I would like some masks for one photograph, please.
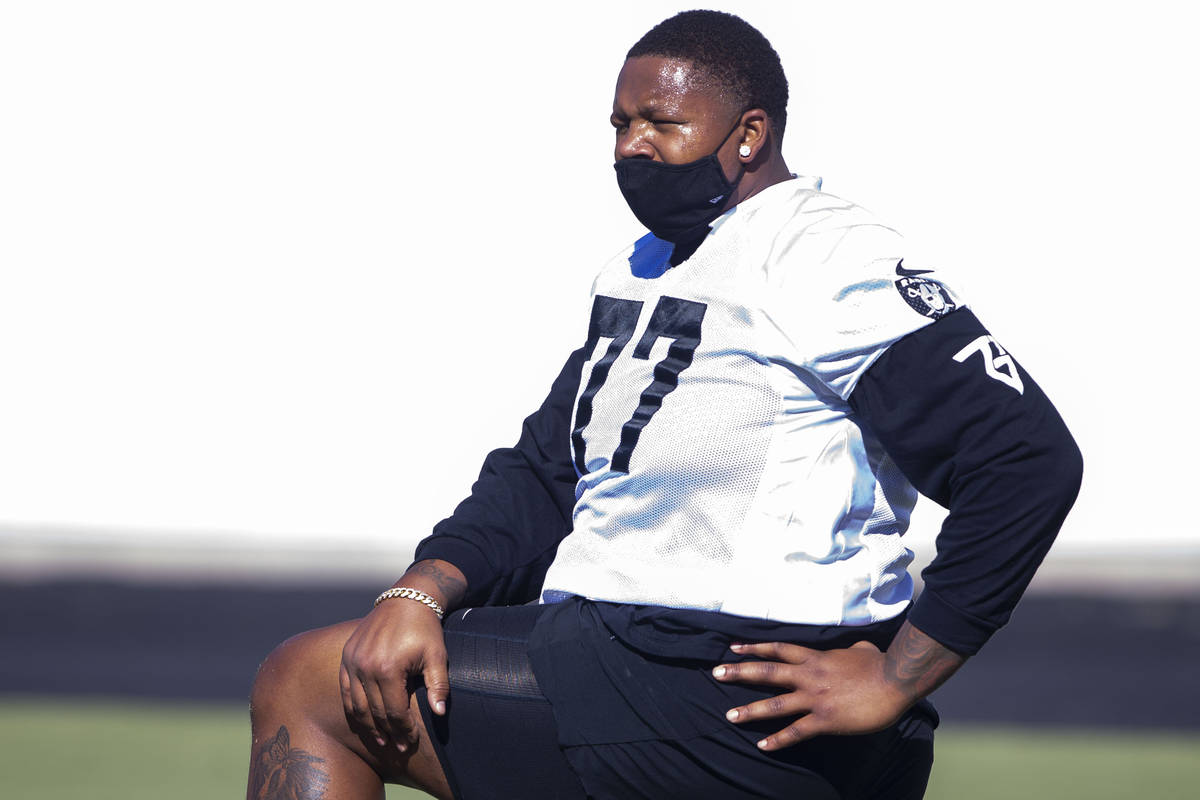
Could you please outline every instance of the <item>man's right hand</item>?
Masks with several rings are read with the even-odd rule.
[[[430,706],[436,714],[443,715],[449,692],[447,657],[440,620],[432,609],[419,602],[405,598],[393,598],[382,602],[363,619],[344,647],[339,679],[346,718],[363,738],[372,740],[381,747],[391,746],[404,753],[415,741],[415,714],[420,713],[411,703],[412,691],[422,680],[427,689]],[[447,612],[459,604],[466,592],[466,579],[459,570],[445,561],[428,560],[415,563],[395,585],[421,590],[434,597]]]

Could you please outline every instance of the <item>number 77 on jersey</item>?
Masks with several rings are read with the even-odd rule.
[[[678,386],[679,375],[691,364],[701,338],[701,327],[707,308],[706,304],[663,295],[655,306],[646,329],[634,349],[633,357],[648,361],[653,346],[660,337],[673,340],[664,358],[654,366],[652,381],[640,395],[639,403],[630,419],[622,426],[620,442],[611,459],[610,468],[617,472],[628,473],[630,460],[642,431],[662,405],[664,398]],[[595,362],[586,386],[579,399],[571,438],[575,465],[581,475],[588,473],[583,432],[591,420],[594,399],[608,378],[611,367],[632,338],[643,309],[643,302],[597,295],[592,306],[586,351],[593,354],[600,338],[612,339],[602,357]]]

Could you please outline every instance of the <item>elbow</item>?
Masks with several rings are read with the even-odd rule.
[[[1059,450],[1057,470],[1059,480],[1058,484],[1068,508],[1073,505],[1082,485],[1084,470],[1083,454],[1074,439],[1069,433],[1065,433],[1064,440]]]
[[[1072,439],[1072,447],[1070,461],[1070,466],[1074,489],[1075,494],[1077,495],[1081,486],[1084,472],[1084,466],[1082,453]]]

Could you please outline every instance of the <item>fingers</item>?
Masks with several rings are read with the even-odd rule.
[[[773,662],[745,662],[739,664],[721,665],[714,669],[714,676],[724,681],[738,681],[786,688],[790,691],[731,709],[726,713],[726,719],[736,724],[744,724],[758,720],[785,717],[797,717],[791,724],[757,742],[757,746],[766,752],[788,747],[821,733],[820,723],[814,714],[814,699],[799,684],[796,665]]]
[[[410,700],[409,669],[393,664],[384,665],[376,664],[370,669],[348,667],[344,662],[340,668],[339,679],[343,707],[350,722],[364,740],[374,741],[380,747],[394,746],[401,753],[406,752],[416,740],[417,726],[413,715],[417,713]],[[412,669],[420,669],[428,691],[429,702],[434,713],[444,716],[449,692],[448,665],[444,649],[435,649],[427,655],[427,664],[422,668],[419,661]]]
[[[892,724],[907,705],[895,698],[895,694],[881,677],[883,655],[873,643],[861,642],[846,648],[821,651],[783,643],[770,643],[751,645],[731,645],[731,650],[740,655],[766,659],[719,665],[712,670],[714,677],[723,682],[737,682],[777,688],[780,693],[729,710],[726,715],[731,722],[741,724],[758,720],[791,717],[791,724],[757,742],[760,749],[771,750],[786,747],[820,734],[853,734],[874,732]]]
[[[344,664],[340,669],[339,680],[343,706],[347,719],[363,739],[372,741],[380,747],[395,746],[399,752],[406,752],[413,739],[414,728],[410,715],[407,687],[403,680],[386,680],[377,682],[363,676],[351,676]]]
[[[441,657],[433,658],[423,671],[423,677],[427,692],[428,701],[433,712],[440,716],[446,714],[446,702],[449,696],[450,689],[447,660],[445,653],[441,653]]]
[[[797,691],[771,697],[743,706],[736,707],[726,712],[726,718],[732,722],[745,723],[760,719],[768,719],[791,715],[797,715],[807,713],[811,710],[811,705],[803,694]]]
[[[381,747],[386,746],[389,740],[398,741],[393,738],[387,707],[383,699],[382,692],[378,684],[372,682],[356,681],[357,686],[360,687],[366,698],[371,729],[373,730],[376,743]],[[397,743],[403,743],[402,739]]]
[[[382,747],[386,742],[376,723],[370,700],[361,680],[351,676],[344,665],[340,668],[339,681],[344,711],[351,727],[357,729],[361,738],[373,740]]]
[[[347,719],[354,722],[358,721],[358,711],[355,707],[355,703],[351,680],[345,664],[340,667],[339,674],[339,684],[344,713]]]
[[[375,686],[378,692],[378,707],[373,707],[372,712],[377,728],[395,745],[399,752],[405,752],[416,739],[416,730],[412,714],[417,712],[411,706],[406,677],[402,675],[381,678]]]
[[[434,614],[416,604],[381,605],[363,620],[343,647],[339,678],[343,709],[352,728],[367,746],[393,747],[401,753],[410,752],[421,727],[411,700],[414,682],[425,679],[434,713],[444,714],[449,691],[447,660],[440,624]]]
[[[811,704],[803,689],[804,675],[803,666],[819,653],[804,647],[783,643],[764,643],[752,645],[734,645],[730,648],[741,655],[751,655],[774,659],[765,661],[750,661],[719,665],[713,669],[713,676],[723,682],[748,683],[785,689],[784,693],[731,709],[725,714],[728,720],[740,724],[756,720],[807,714],[811,709]]]
[[[783,729],[760,740],[756,743],[758,748],[765,751],[773,751],[792,746],[798,743],[813,737],[823,732],[819,727],[819,723],[810,716],[806,716],[798,719]]]
[[[781,642],[768,642],[764,643],[747,644],[735,643],[730,645],[731,650],[740,655],[751,655],[759,657],[798,665],[805,663],[814,657],[820,655],[821,651],[793,644]]]
[[[719,665],[713,671],[713,676],[722,681],[746,683],[780,687],[796,688],[806,672],[800,668],[821,656],[820,652],[796,645],[781,643],[765,643],[750,645],[732,645],[731,650],[741,655],[753,655],[772,660],[742,662]]]

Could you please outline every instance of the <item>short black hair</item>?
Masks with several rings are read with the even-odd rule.
[[[688,60],[728,90],[746,108],[763,108],[781,137],[786,124],[788,85],[779,57],[763,34],[739,17],[724,12],[704,10],[682,12],[658,24],[644,35],[627,53],[626,59],[642,56],[655,56]]]

